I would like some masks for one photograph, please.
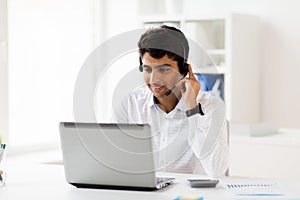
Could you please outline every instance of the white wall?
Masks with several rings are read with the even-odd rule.
[[[266,122],[272,122],[276,124],[280,127],[293,128],[300,128],[299,118],[300,108],[300,90],[297,85],[299,85],[300,63],[299,53],[300,51],[300,14],[299,9],[300,5],[300,1],[296,0],[225,0],[184,0],[184,13],[194,14],[214,12],[233,12],[246,13],[258,15],[261,19],[262,27],[262,43],[261,88],[261,121]]]
[[[111,115],[113,103],[113,98],[121,98],[126,92],[130,92],[130,89],[135,85],[139,85],[141,81],[138,77],[135,81],[131,79],[130,83],[127,82],[126,86],[120,91],[116,90],[117,85],[120,84],[121,79],[128,76],[128,72],[134,69],[138,69],[139,64],[137,51],[135,52],[129,51],[131,52],[122,52],[122,55],[118,55],[118,59],[112,60],[110,66],[105,66],[108,70],[103,70],[106,72],[97,78],[97,88],[95,98],[95,108],[97,120],[102,122],[111,120]],[[140,24],[141,24],[139,9],[139,0],[108,0],[104,2],[103,14],[105,23],[103,28],[104,32],[104,38],[106,41],[114,37],[122,34],[126,32],[141,28]],[[137,49],[137,44],[138,40],[132,41]],[[131,41],[124,41],[124,43],[121,42],[119,45],[125,45],[125,43]],[[114,54],[115,50],[110,48],[111,53]],[[102,69],[98,68],[98,73],[102,72]],[[127,38],[130,40],[133,38]]]
[[[8,5],[9,65],[9,78],[8,82],[9,88],[9,134],[10,146],[34,146],[42,144],[48,146],[59,143],[58,122],[63,121],[74,121],[73,110],[73,94],[76,78],[84,62],[93,50],[104,41],[123,32],[132,30],[138,27],[139,22],[137,6],[137,0],[122,1],[118,0],[105,1],[101,0],[51,0],[29,0],[25,2],[20,0],[10,0]],[[92,73],[89,80],[94,85],[96,77]],[[137,59],[131,62],[138,67]],[[109,90],[106,84],[104,90]]]
[[[5,140],[8,134],[8,75],[7,56],[7,11],[6,9],[7,5],[7,1],[5,0],[0,0],[0,136],[2,136],[2,139]]]
[[[83,62],[94,47],[94,2],[83,0],[42,0],[29,0],[25,1],[19,0],[10,0],[8,3],[8,14],[9,74],[9,126],[10,132],[9,137],[11,146],[23,145],[32,146],[53,142],[58,145],[59,141],[58,123],[61,121],[72,121],[73,91],[77,74]]]

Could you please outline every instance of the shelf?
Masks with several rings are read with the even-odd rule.
[[[150,28],[157,27],[163,25],[173,26],[179,29],[181,28],[180,26],[180,22],[176,21],[171,21],[172,20],[168,21],[160,22],[154,21],[144,22],[144,27],[146,28]]]
[[[200,70],[196,72],[198,73],[203,74],[224,74],[226,73],[226,69],[225,66],[219,66],[215,67],[210,66],[206,67],[200,67],[196,69],[198,69]]]
[[[185,22],[195,22],[208,21],[225,20],[228,16],[229,15],[225,13],[221,13],[217,12],[219,13],[203,13],[195,15],[191,15],[184,17]]]
[[[235,143],[244,144],[254,144],[271,145],[292,146],[294,146],[300,148],[300,130],[286,129],[280,128],[282,129],[278,129],[278,131],[272,134],[264,136],[250,136],[250,133],[246,134],[242,134],[238,132],[234,131],[231,132],[231,142]]]
[[[153,15],[149,16],[141,17],[143,18],[142,21],[144,23],[162,23],[168,21],[175,22],[179,22],[181,21],[183,17],[181,16],[168,16],[156,15]]]
[[[142,18],[143,23],[150,22],[156,22],[175,21],[193,22],[212,21],[221,20],[225,20],[228,15],[226,14],[213,13],[215,14],[208,13],[210,14],[206,14],[188,15],[189,16],[183,15],[160,15],[146,15],[143,17]]]
[[[206,49],[216,50],[219,49],[225,49],[225,21],[223,20],[217,20],[207,21],[203,20],[205,21],[189,21],[185,23],[186,35]]]
[[[209,49],[211,50],[207,50],[207,53],[210,55],[225,55],[226,54],[226,50],[224,49]]]

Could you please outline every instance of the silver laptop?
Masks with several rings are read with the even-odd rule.
[[[59,128],[60,128],[61,144],[64,163],[65,175],[67,182],[77,187],[115,189],[140,190],[153,190],[162,188],[174,182],[174,178],[160,178],[156,177],[154,157],[154,153],[152,147],[151,130],[150,126],[145,124],[109,124],[87,123],[61,122]]]

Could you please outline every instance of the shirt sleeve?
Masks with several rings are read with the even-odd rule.
[[[205,172],[209,176],[213,177],[217,177],[224,176],[227,169],[229,165],[229,154],[227,126],[225,115],[225,106],[223,101],[214,95],[211,94],[204,98],[199,98],[198,102],[201,103],[204,114],[202,117],[199,113],[188,118],[189,128],[189,136],[188,138],[189,144],[193,150],[194,153],[201,163]]]

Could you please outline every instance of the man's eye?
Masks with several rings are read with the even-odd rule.
[[[158,70],[162,73],[164,73],[170,71],[170,68],[168,67],[162,67]]]
[[[143,71],[144,70],[146,72],[151,72],[152,71],[151,68],[147,67],[144,67]]]

